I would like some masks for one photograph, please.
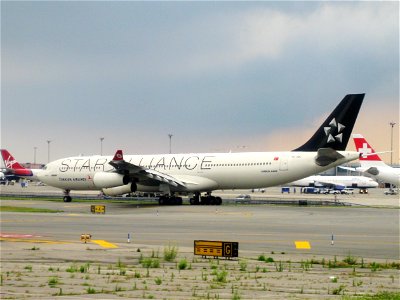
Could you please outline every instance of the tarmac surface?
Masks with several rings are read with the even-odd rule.
[[[77,240],[82,233],[89,233],[96,238],[122,244],[127,241],[128,233],[136,244],[163,245],[173,242],[183,247],[192,247],[194,240],[223,240],[239,242],[241,251],[252,251],[256,253],[274,251],[290,253],[297,253],[294,241],[308,241],[312,247],[306,253],[329,255],[344,255],[349,254],[372,258],[399,259],[399,204],[398,195],[392,196],[383,195],[383,189],[375,189],[367,195],[338,195],[336,201],[358,204],[350,207],[336,206],[260,205],[178,206],[138,205],[137,201],[129,199],[123,200],[119,203],[98,201],[94,204],[106,205],[106,214],[90,214],[92,203],[80,202],[63,203],[65,202],[29,200],[1,200],[2,205],[10,205],[46,208],[63,211],[56,214],[30,213],[11,213],[3,212],[1,218],[1,232],[38,236],[53,240]],[[332,199],[333,195],[282,195],[276,187],[266,191],[276,197],[306,199],[328,197]],[[220,192],[224,199],[231,197],[232,192]],[[253,193],[251,198],[264,197],[266,193]],[[23,188],[24,193],[29,189],[35,191],[38,187]],[[7,189],[20,190],[18,186]],[[43,190],[49,187],[39,187]]]
[[[266,199],[288,200],[301,199],[346,203],[353,206],[315,206],[251,204],[235,204],[234,200],[220,206],[160,206],[153,204],[143,204],[131,199],[82,201],[77,199],[70,203],[62,202],[61,193],[48,187],[31,186],[27,188],[15,187],[1,187],[0,199],[2,194],[26,195],[31,194],[43,195],[52,192],[60,195],[60,201],[43,201],[29,196],[24,200],[13,200],[8,197],[1,200],[1,205],[53,209],[57,213],[1,212],[0,230],[2,274],[8,273],[4,280],[8,285],[2,287],[3,298],[41,298],[54,296],[54,286],[47,291],[40,291],[40,287],[48,284],[50,274],[44,274],[41,285],[29,284],[29,266],[44,273],[56,266],[60,271],[65,285],[64,289],[69,289],[71,299],[83,299],[82,293],[87,297],[86,289],[74,296],[76,286],[66,271],[72,262],[88,261],[99,264],[99,269],[118,260],[139,261],[138,249],[147,254],[160,251],[168,245],[178,245],[180,255],[193,261],[192,279],[197,282],[209,266],[208,260],[198,261],[193,256],[193,240],[231,241],[239,243],[239,261],[250,259],[248,265],[258,270],[254,262],[258,255],[274,256],[275,261],[298,262],[297,268],[289,263],[289,271],[296,279],[286,278],[283,284],[280,272],[271,283],[271,277],[260,277],[259,281],[266,280],[264,284],[277,285],[276,289],[270,287],[268,294],[255,292],[262,283],[257,283],[254,288],[241,288],[241,299],[267,298],[280,299],[288,297],[295,298],[318,299],[331,297],[332,289],[322,284],[332,274],[346,279],[342,285],[355,287],[354,293],[374,293],[382,290],[399,292],[399,269],[381,272],[377,281],[371,279],[374,273],[366,273],[361,281],[364,289],[358,288],[351,274],[339,269],[328,274],[323,264],[318,268],[314,267],[313,272],[304,274],[303,260],[341,260],[347,257],[353,257],[362,262],[375,261],[383,263],[399,262],[399,195],[385,196],[382,189],[374,189],[367,195],[319,195],[281,194],[278,188],[267,189],[265,193],[250,193],[252,201]],[[187,282],[188,290],[182,287],[175,291],[168,288],[160,289],[153,283],[159,277],[164,278],[168,268],[156,272],[152,278],[154,294],[146,295],[149,282],[141,287],[139,293],[130,289],[127,298],[138,299],[155,297],[172,299],[207,298],[206,289],[213,288],[215,281],[211,276],[205,281],[209,286],[200,285],[193,290],[194,282]],[[234,294],[234,284],[244,284],[246,277],[242,277],[235,261],[224,267],[232,273],[227,281],[232,287],[225,284],[216,295],[220,298],[232,299]],[[247,191],[220,191],[222,199],[230,199]],[[91,214],[91,208],[93,204],[106,206],[106,214]],[[109,279],[97,278],[93,284],[104,285],[103,290],[110,289]],[[91,234],[91,240],[87,245],[80,241],[81,234]],[[13,269],[21,269],[14,277],[10,275]],[[279,270],[275,263],[267,272]],[[307,296],[303,297],[303,288],[308,289]],[[101,299],[111,298],[109,291],[106,298],[102,293]],[[299,247],[298,241],[305,243],[306,247]],[[25,284],[20,284],[21,276]],[[364,285],[369,279],[370,285]],[[177,268],[174,263],[170,268]],[[185,283],[186,278],[179,278]]]

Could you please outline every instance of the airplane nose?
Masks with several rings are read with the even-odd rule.
[[[371,182],[370,182],[372,186],[376,188],[377,187],[380,185],[376,182],[377,181],[371,180]]]

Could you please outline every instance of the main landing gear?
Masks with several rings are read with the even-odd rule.
[[[207,193],[206,196],[201,196],[200,193],[195,193],[194,197],[190,199],[190,204],[193,205],[220,205],[222,204],[222,200],[221,197],[216,197],[211,195],[211,193]]]
[[[182,205],[182,199],[181,197],[177,197],[173,195],[164,195],[159,197],[159,205]]]
[[[221,197],[216,197],[211,195],[211,193],[207,193],[205,196],[201,196],[200,193],[195,193],[194,197],[190,199],[190,204],[193,205],[221,205],[222,201]],[[159,197],[159,205],[182,205],[182,199],[181,197],[177,197],[172,194],[173,195],[164,195]]]
[[[66,202],[70,202],[72,201],[72,197],[70,195],[70,190],[65,190],[64,193],[63,201]]]

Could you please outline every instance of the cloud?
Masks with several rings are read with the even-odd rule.
[[[54,138],[54,158],[98,151],[98,137],[105,135],[110,154],[118,145],[137,153],[160,153],[168,150],[168,133],[174,133],[175,150],[179,152],[235,151],[245,144],[247,151],[282,150],[294,149],[314,132],[313,119],[334,107],[346,93],[366,92],[368,100],[383,103],[369,111],[374,117],[379,111],[386,118],[386,106],[398,101],[399,63],[398,2],[288,2],[283,4],[275,2],[165,2],[60,2],[9,2],[2,5],[2,146],[11,147],[30,157],[29,151],[34,145],[46,149],[45,139]],[[381,133],[371,129],[377,136]],[[27,125],[32,133],[27,134]]]
[[[306,60],[319,58],[330,60],[331,56],[345,57],[351,53],[366,57],[387,55],[390,49],[383,47],[396,31],[397,14],[393,3],[379,5],[364,2],[355,4],[333,3],[325,3],[305,13],[299,14],[294,11],[265,7],[247,8],[227,13],[221,10],[194,15],[193,18],[168,23],[167,28],[156,34],[153,27],[143,27],[143,31],[134,30],[130,33],[124,28],[126,24],[122,22],[117,35],[104,29],[101,37],[92,25],[83,27],[92,37],[93,45],[83,39],[78,33],[67,35],[65,41],[59,39],[59,43],[65,47],[40,41],[26,48],[21,48],[20,43],[12,44],[5,43],[7,82],[21,84],[29,82],[44,83],[59,80],[71,81],[92,80],[112,80],[109,75],[128,78],[137,77],[147,80],[151,78],[178,78],[203,75],[207,72],[220,72],[239,68],[262,61],[272,62],[296,55],[298,51],[304,52]],[[85,44],[93,51],[80,51],[73,45],[79,42]],[[129,25],[134,27],[142,25],[132,17]],[[57,31],[47,33],[51,36],[56,36]],[[27,52],[31,55],[20,55]],[[135,76],[136,71],[141,76]],[[78,30],[75,24],[74,29]]]
[[[368,5],[364,3],[357,5],[351,5],[332,3],[326,3],[306,14],[266,8],[249,9],[231,14],[223,14],[217,13],[206,16],[206,22],[200,22],[196,19],[190,24],[184,28],[178,29],[177,36],[187,37],[191,35],[196,41],[190,51],[183,53],[176,49],[168,49],[169,53],[177,52],[179,59],[183,59],[183,63],[179,64],[176,60],[172,59],[172,63],[178,66],[171,72],[194,73],[213,72],[228,68],[237,68],[249,64],[262,61],[274,61],[284,59],[298,51],[302,51],[306,55],[305,60],[317,57],[330,60],[332,56],[342,58],[352,53],[364,57],[378,56],[380,58],[392,50],[381,45],[387,45],[397,32],[396,28],[397,14],[392,5]],[[203,23],[214,25],[203,27]]]

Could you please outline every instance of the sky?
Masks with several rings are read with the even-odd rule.
[[[314,132],[347,93],[367,93],[353,132],[363,134],[377,151],[389,151],[391,146],[391,120],[397,123],[393,128],[394,143],[393,162],[399,162],[399,6],[398,2],[171,2],[92,1],[82,2],[1,1],[1,124],[0,147],[8,149],[20,162],[34,162],[47,163],[50,144],[50,160],[82,154],[100,154],[102,136],[103,154],[112,155],[118,148],[129,154],[169,153],[170,133],[172,153],[247,151],[287,151],[302,145]],[[390,162],[390,154],[383,154],[385,161]],[[347,149],[355,150],[351,140]]]

